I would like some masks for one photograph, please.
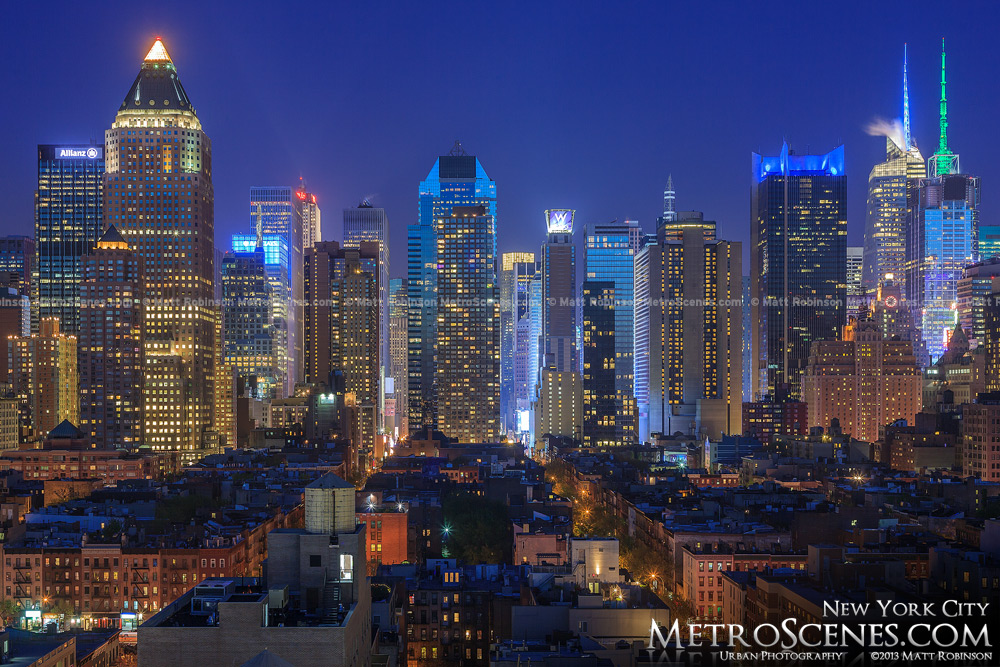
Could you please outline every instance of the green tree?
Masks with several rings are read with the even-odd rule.
[[[504,562],[509,562],[512,549],[512,531],[506,507],[503,503],[470,493],[455,493],[446,497],[442,504],[444,523],[442,527],[444,542],[450,554],[468,563],[481,563],[498,564]]]
[[[45,607],[45,611],[49,613],[66,616],[72,616],[75,611],[73,604],[67,599],[60,598],[60,599],[51,600]]]
[[[106,523],[101,531],[101,539],[105,544],[117,540],[122,529],[122,525],[120,521],[116,519],[113,519]]]
[[[0,621],[2,621],[5,627],[13,624],[20,616],[22,612],[20,604],[11,599],[7,598],[7,599],[0,600]]]

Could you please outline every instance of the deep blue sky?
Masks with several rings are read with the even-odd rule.
[[[303,175],[321,200],[325,238],[339,238],[341,210],[367,196],[389,212],[392,274],[401,276],[405,267],[405,225],[415,220],[417,184],[457,137],[498,183],[500,249],[536,250],[544,235],[542,212],[547,207],[576,207],[578,224],[630,217],[652,232],[667,174],[673,172],[679,209],[700,209],[720,223],[720,236],[746,241],[749,235],[750,152],[776,153],[785,137],[797,152],[823,152],[846,142],[851,244],[862,243],[867,173],[884,154],[884,141],[863,131],[872,118],[900,116],[902,43],[909,42],[912,127],[926,157],[936,148],[940,37],[948,39],[950,144],[961,155],[963,170],[983,177],[983,221],[1000,215],[994,194],[1000,177],[1000,140],[995,117],[1000,104],[1000,2],[742,2],[720,3],[458,2],[161,2],[7,3],[0,33],[0,117],[5,157],[0,163],[0,232],[32,234],[35,144],[101,140],[155,35],[162,36],[213,145],[217,244],[227,248],[229,234],[246,228],[248,187],[294,183]]]

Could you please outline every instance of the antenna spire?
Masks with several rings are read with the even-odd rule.
[[[907,44],[904,43],[903,85],[903,107],[904,141],[904,150],[908,153],[911,149],[911,133],[908,88],[907,71]]]
[[[941,72],[941,87],[940,110],[940,127],[939,154],[948,154],[947,135],[947,126],[948,128],[947,113],[946,80],[946,64],[945,41],[942,37]]]
[[[946,59],[944,38],[942,38],[940,117],[939,123],[940,127],[939,147],[932,157],[929,164],[929,171],[931,175],[936,176],[958,173],[959,169],[958,156],[949,150],[947,139],[947,130],[948,126],[947,113],[946,78]]]
[[[669,174],[667,183],[664,192],[664,204],[663,217],[665,221],[676,221],[675,202],[675,192],[672,179],[672,174]]]

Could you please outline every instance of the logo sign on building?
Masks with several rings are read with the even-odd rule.
[[[575,210],[565,209],[551,209],[545,211],[547,228],[549,234],[568,234],[572,233]]]
[[[81,147],[55,147],[55,159],[99,159],[103,158],[103,147],[85,146]]]

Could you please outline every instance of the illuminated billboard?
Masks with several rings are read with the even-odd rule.
[[[573,223],[575,210],[567,209],[550,209],[545,211],[547,228],[549,234],[571,234],[573,230]]]
[[[48,145],[39,145],[40,155],[41,159],[49,159],[64,160],[68,159],[87,160],[102,160],[104,157],[104,146],[78,145],[70,146]]]

